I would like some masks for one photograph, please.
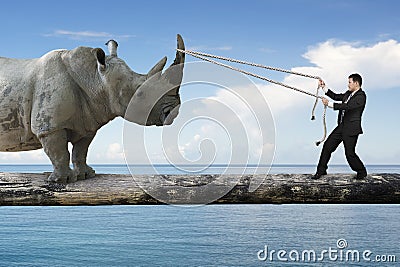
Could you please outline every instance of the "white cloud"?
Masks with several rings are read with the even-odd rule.
[[[113,144],[109,144],[106,154],[106,158],[112,160],[122,160],[124,159],[124,155],[123,150],[121,144],[117,143],[111,143]]]
[[[347,88],[347,77],[352,73],[360,73],[363,77],[363,87],[367,90],[380,90],[400,87],[400,75],[397,74],[400,67],[400,43],[394,40],[390,40],[367,46],[362,46],[356,43],[347,43],[330,40],[312,47],[303,56],[316,66],[309,67],[295,67],[291,69],[293,71],[322,77],[330,88],[338,92],[344,92]],[[268,102],[274,115],[276,116],[281,114],[289,109],[313,104],[314,99],[308,96],[277,85],[259,82],[257,85]],[[291,74],[286,76],[281,82],[302,89],[311,93],[315,94],[318,82],[313,79],[309,79]]]
[[[89,152],[89,157],[88,161],[90,162],[103,163],[109,164],[113,163],[117,163],[120,164],[125,162],[125,156],[123,148],[121,144],[117,142],[113,142],[115,143],[109,143],[108,145],[103,143],[100,147],[95,147],[93,150],[94,154],[94,158],[91,158]]]
[[[5,152],[1,152],[0,155],[1,160],[4,162],[4,161],[8,163],[9,161],[13,162],[11,161],[20,161],[22,157],[21,154],[22,153],[15,153]]]
[[[42,148],[38,150],[29,151],[17,152],[0,152],[0,164],[22,164],[20,163],[27,164],[42,163],[51,164],[51,163],[47,156],[44,152]]]
[[[75,31],[65,30],[59,29],[61,30],[56,30],[52,33],[48,34],[44,34],[44,36],[49,37],[65,37],[71,39],[77,40],[84,39],[89,39],[108,38],[116,38],[120,39],[125,38],[131,38],[136,36],[127,34],[118,35],[106,32],[86,31]]]
[[[297,155],[301,157],[300,162],[314,161],[293,151],[293,146],[307,148],[315,152],[313,144],[317,138],[315,130],[320,131],[320,123],[311,124],[312,129],[305,130],[303,125],[309,125],[308,116],[304,118],[305,113],[310,112],[315,99],[309,96],[277,85],[259,81],[257,85],[260,91],[254,90],[254,86],[250,84],[233,88],[237,95],[226,89],[218,89],[214,96],[209,97],[203,102],[204,106],[196,106],[196,114],[200,114],[206,110],[210,114],[224,114],[227,118],[222,120],[232,136],[238,135],[240,126],[245,127],[247,136],[242,138],[242,143],[234,144],[234,149],[248,153],[253,158],[263,150],[270,151],[273,145],[269,142],[260,145],[260,133],[252,119],[252,112],[258,113],[268,108],[263,100],[267,101],[275,118],[279,120],[277,132],[282,143],[277,144],[279,157],[278,161],[284,161]],[[400,45],[397,41],[391,40],[370,45],[362,45],[358,43],[348,43],[329,40],[312,47],[303,55],[313,66],[304,66],[292,67],[293,71],[322,77],[333,91],[342,92],[347,89],[347,78],[351,73],[358,72],[364,77],[363,88],[367,90],[382,90],[400,86],[400,77],[398,73],[400,66]],[[290,74],[285,76],[280,82],[299,88],[314,94],[319,81]],[[210,135],[210,131],[200,130],[186,146],[180,148],[186,155],[190,154],[190,150],[198,149],[198,142],[206,136]],[[216,103],[221,103],[231,108],[238,120],[230,119],[231,114],[224,113],[223,107]],[[293,137],[294,126],[303,127],[298,132],[301,136]],[[212,136],[218,143],[220,136],[216,134]],[[243,99],[250,103],[251,110],[245,105]],[[246,151],[245,145],[248,140],[249,147]],[[262,129],[267,132],[273,129]],[[323,107],[319,101],[319,109]],[[305,123],[298,123],[301,119]],[[200,129],[207,129],[206,125]],[[317,111],[317,120],[320,115]],[[260,94],[265,99],[260,99]],[[310,153],[310,157],[316,156]],[[320,95],[324,93],[320,90]]]
[[[360,73],[364,79],[364,86],[367,90],[386,89],[396,87],[400,85],[400,75],[397,74],[400,67],[400,43],[394,40],[383,41],[372,45],[362,45],[355,43],[348,43],[331,40],[310,48],[308,52],[303,56],[317,67],[305,67],[301,69],[307,72],[313,70],[326,80],[327,84],[340,90],[346,89],[347,79],[348,75],[354,72]]]
[[[183,108],[187,110],[186,115],[190,118],[204,118],[197,124],[186,124],[182,123],[189,131],[193,133],[185,144],[180,146],[180,152],[187,158],[191,160],[202,157],[208,160],[215,157],[215,163],[232,163],[236,164],[257,163],[260,161],[265,164],[272,159],[274,143],[274,138],[275,130],[271,114],[263,96],[259,94],[257,89],[253,84],[253,88],[243,87],[229,88],[216,90],[215,95],[203,98],[200,101],[192,103],[183,103]]]

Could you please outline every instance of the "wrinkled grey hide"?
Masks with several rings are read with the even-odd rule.
[[[24,60],[4,58],[0,57],[0,151],[23,151],[43,148],[53,164],[54,170],[48,181],[63,183],[94,177],[95,171],[85,163],[89,146],[99,128],[118,116],[124,117],[128,120],[143,125],[155,125],[160,126],[172,123],[180,106],[179,87],[182,80],[184,60],[184,54],[177,52],[173,63],[163,74],[162,72],[167,60],[165,56],[146,75],[133,72],[124,61],[117,56],[117,43],[111,39],[107,44],[110,56],[106,56],[101,48],[79,47],[72,50],[53,50],[40,58]],[[74,170],[69,168],[70,156],[67,147],[69,141],[73,144],[72,159]],[[178,48],[184,49],[183,39],[178,35]],[[130,109],[129,116],[125,115],[128,106],[138,105]]]

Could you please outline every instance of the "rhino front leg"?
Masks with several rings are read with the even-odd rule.
[[[74,166],[74,171],[77,176],[77,180],[81,180],[89,178],[93,178],[95,175],[95,171],[89,166],[86,163],[88,148],[93,139],[95,135],[94,134],[89,136],[88,136],[81,139],[75,143],[73,143],[72,158],[72,162]]]
[[[69,166],[70,159],[70,155],[68,150],[67,131],[65,130],[59,130],[61,131],[54,132],[48,135],[39,138],[42,145],[46,154],[47,154],[51,161],[54,169],[52,174],[50,175],[48,179],[50,182],[65,183],[74,182],[77,180],[76,176]]]

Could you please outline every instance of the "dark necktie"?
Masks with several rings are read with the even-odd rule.
[[[340,123],[344,122],[343,121],[344,116],[345,112],[345,110],[342,110],[341,118],[340,119]],[[344,103],[348,103],[349,99],[352,97],[352,93],[351,93],[344,102]]]

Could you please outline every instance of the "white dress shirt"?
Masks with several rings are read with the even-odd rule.
[[[334,103],[333,101],[329,101],[327,107],[328,105],[328,107],[333,109],[334,107]],[[353,95],[359,90],[355,90],[357,91],[352,92],[345,102],[346,103],[348,102],[351,97],[353,97]],[[322,88],[326,95],[326,93],[327,93],[329,89],[328,90],[327,86],[326,86]]]

